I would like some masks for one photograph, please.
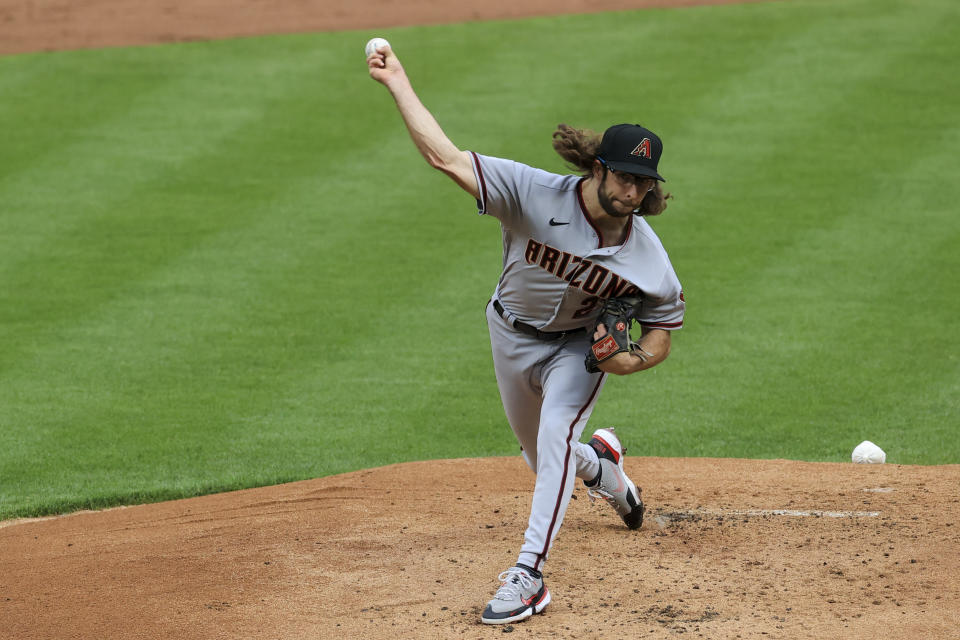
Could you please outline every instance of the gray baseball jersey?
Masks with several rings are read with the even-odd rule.
[[[554,174],[513,161],[473,154],[476,174],[481,193],[480,212],[499,218],[503,228],[504,258],[503,270],[495,295],[501,303],[521,320],[545,331],[561,331],[590,325],[597,318],[599,300],[640,291],[645,299],[638,322],[648,328],[679,329],[682,325],[685,305],[679,280],[658,237],[642,217],[634,216],[623,245],[603,247],[601,234],[587,215],[581,192],[582,177]]]
[[[642,292],[644,301],[639,320],[645,328],[680,329],[685,307],[679,282],[661,242],[645,220],[634,215],[623,245],[605,247],[601,231],[592,224],[582,197],[582,178],[549,173],[514,161],[472,154],[475,173],[480,192],[479,212],[499,219],[503,238],[503,270],[487,312],[496,377],[506,415],[523,451],[525,460],[537,476],[529,521],[517,563],[541,570],[565,514],[576,478],[593,479],[600,469],[594,449],[579,441],[607,375],[587,372],[583,361],[593,337],[582,331],[547,341],[518,330],[512,322],[516,319],[547,333],[593,327],[602,298]]]

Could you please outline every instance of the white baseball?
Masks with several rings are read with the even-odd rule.
[[[375,37],[368,41],[365,46],[365,51],[367,58],[375,53],[377,49],[385,46],[389,46],[389,42],[383,38]]]

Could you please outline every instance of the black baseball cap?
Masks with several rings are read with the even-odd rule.
[[[652,177],[660,181],[666,181],[657,171],[658,162],[662,153],[662,141],[656,134],[638,124],[618,124],[608,128],[603,135],[597,156],[611,169],[636,175]]]

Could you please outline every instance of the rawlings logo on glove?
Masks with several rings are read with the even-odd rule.
[[[623,350],[612,335],[608,335],[593,344],[591,348],[593,355],[598,362],[605,360],[610,357]]]
[[[586,355],[585,366],[588,372],[595,373],[600,371],[598,364],[611,358],[619,353],[625,352],[633,353],[646,360],[650,355],[643,351],[630,337],[630,326],[639,313],[642,305],[642,296],[624,296],[617,298],[610,298],[603,302],[594,330],[595,333],[602,323],[608,333],[595,341]]]

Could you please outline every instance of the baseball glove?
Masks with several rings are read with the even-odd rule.
[[[643,297],[637,296],[624,296],[617,298],[609,298],[603,302],[594,330],[601,324],[605,326],[607,333],[593,343],[585,358],[585,367],[588,372],[595,373],[600,371],[598,364],[607,360],[622,352],[634,353],[645,360],[652,355],[645,352],[631,339],[630,332],[631,324],[640,312]]]

